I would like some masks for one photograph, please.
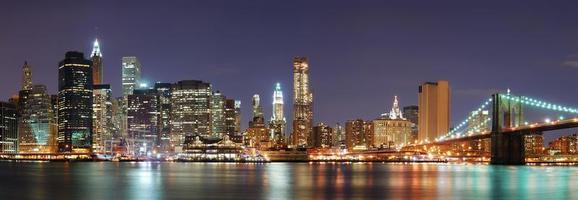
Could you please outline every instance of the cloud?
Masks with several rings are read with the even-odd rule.
[[[566,66],[574,68],[578,68],[578,60],[568,60],[564,62],[563,61],[563,66]]]
[[[573,54],[575,55],[571,55],[567,56],[566,60],[561,64],[564,66],[575,68],[578,68],[578,54]]]

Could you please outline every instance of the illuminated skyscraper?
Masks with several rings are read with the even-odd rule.
[[[419,104],[418,131],[418,140],[424,142],[433,141],[438,137],[443,135],[449,132],[450,116],[450,90],[448,82],[443,80],[436,82],[427,82],[419,86],[419,96],[418,100]]]
[[[185,140],[185,136],[196,136],[207,137],[211,135],[211,106],[212,87],[210,83],[196,80],[187,80],[183,81],[180,81],[174,84],[172,90],[172,95],[171,100],[172,104],[171,115],[171,144],[178,146],[182,146]]]
[[[127,98],[128,106],[127,114],[128,138],[129,146],[131,146],[130,152],[134,153],[137,155],[145,155],[151,152],[153,147],[156,146],[158,137],[158,118],[159,114],[158,110],[157,91],[153,89],[137,89]]]
[[[366,150],[372,144],[373,136],[373,123],[370,121],[365,121],[361,119],[357,119],[355,120],[350,120],[345,123],[345,141],[346,145],[349,150]]]
[[[233,136],[238,135],[240,132],[240,127],[238,127],[237,120],[240,116],[240,109],[238,109],[235,102],[238,102],[232,99],[225,99],[224,109],[225,113],[224,115],[225,119],[225,132],[230,136],[228,137],[233,138]]]
[[[318,123],[318,125],[314,127],[313,126],[312,146],[319,148],[323,147],[324,148],[333,146],[333,136],[334,138],[333,130],[332,128],[323,123]]]
[[[99,43],[97,39],[96,38],[93,44],[93,49],[91,54],[91,58],[93,65],[92,64],[93,74],[93,84],[95,85],[102,84],[103,80],[103,71],[102,54],[101,52]]]
[[[8,153],[13,154],[18,153],[18,112],[15,105],[8,103],[4,102],[0,102],[0,153]]]
[[[92,136],[93,96],[92,61],[84,59],[84,54],[80,52],[71,52],[66,53],[65,59],[60,62],[59,69],[58,115],[58,132],[59,152],[66,152],[90,153],[92,145]]]
[[[154,87],[157,93],[158,103],[158,110],[159,114],[158,119],[158,145],[160,145],[160,149],[164,151],[170,151],[170,127],[171,115],[170,117],[172,106],[171,102],[172,92],[172,83],[155,83]]]
[[[343,144],[345,144],[345,131],[343,126],[339,123],[337,123],[333,129],[334,131],[333,144],[334,142],[333,146],[339,146]]]
[[[134,89],[138,89],[141,82],[141,65],[137,58],[135,57],[123,57],[122,60],[122,80],[123,92],[123,96],[126,97],[131,94],[132,94]]]
[[[213,93],[211,100],[211,110],[212,132],[212,136],[214,137],[218,137],[220,138],[226,135],[225,112],[225,102],[226,98],[225,97],[220,91],[217,91]]]
[[[23,70],[23,78],[22,89],[20,90],[31,90],[32,88],[32,72],[30,67],[27,63],[26,60],[22,68]]]
[[[265,126],[264,115],[263,117],[262,107],[260,103],[260,97],[258,94],[254,94],[252,101],[252,107],[253,113],[252,119],[249,123],[249,126],[246,131],[246,135],[245,143],[250,147],[254,147],[263,149],[264,148],[268,148],[270,145],[270,133],[269,129]]]
[[[20,115],[19,126],[19,137],[20,135],[19,151],[26,153],[35,152],[41,152],[46,153],[51,151],[52,149],[49,145],[49,139],[57,134],[51,131],[51,125],[53,125],[52,116],[50,97],[47,93],[46,86],[42,85],[33,85],[30,90],[21,90],[19,93],[19,103],[18,107]]]
[[[271,136],[274,144],[278,146],[284,145],[285,141],[285,132],[286,120],[284,114],[284,105],[283,94],[280,83],[277,83],[273,95],[273,104],[272,115],[271,120],[269,124],[271,132]]]
[[[312,106],[313,102],[313,96],[310,89],[308,60],[304,57],[295,57],[293,60],[293,78],[294,82],[293,109],[293,132],[291,136],[293,145],[301,147],[306,147],[310,145],[312,131],[313,115],[313,110]]]
[[[255,124],[265,124],[264,117],[262,110],[262,107],[260,103],[260,97],[258,94],[254,94],[252,100],[252,119],[249,123],[249,127],[251,127]]]
[[[93,143],[93,151],[100,153],[105,152],[105,142],[113,139],[114,128],[113,119],[113,111],[112,92],[109,84],[98,84],[93,86]]]

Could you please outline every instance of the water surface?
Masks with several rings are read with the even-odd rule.
[[[578,167],[543,166],[502,166],[439,164],[393,164],[371,163],[338,164],[280,163],[256,164],[212,163],[113,163],[109,162],[63,163],[32,163],[0,162],[0,199],[189,199],[425,199],[578,199]]]

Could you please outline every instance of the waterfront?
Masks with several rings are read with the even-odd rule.
[[[490,199],[494,198],[513,199],[578,199],[578,167],[546,166],[500,166],[478,165],[438,164],[331,163],[276,163],[254,164],[218,163],[150,163],[144,162],[132,163],[88,162],[67,163],[53,162],[0,162],[0,199],[419,199]]]

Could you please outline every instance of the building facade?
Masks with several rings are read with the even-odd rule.
[[[413,106],[409,106],[403,107],[403,115],[408,121],[412,122],[412,127],[411,140],[414,144],[417,141],[418,137],[418,131],[419,111],[419,107],[416,105],[411,105]]]
[[[158,110],[158,120],[157,124],[159,133],[158,134],[159,149],[162,151],[167,152],[171,150],[170,142],[171,122],[171,114],[172,106],[171,102],[172,92],[172,83],[155,83],[154,87],[156,91],[157,95]]]
[[[271,133],[271,137],[273,145],[278,146],[282,146],[286,145],[285,136],[286,119],[284,115],[284,103],[283,94],[280,83],[277,83],[274,90],[273,95],[273,105],[272,114],[269,126]]]
[[[355,120],[350,120],[346,122],[345,131],[345,141],[346,145],[349,150],[364,150],[368,149],[373,142],[373,122],[367,122],[361,119],[357,119]]]
[[[34,85],[28,90],[26,89],[19,92],[19,103],[18,108],[20,116],[19,125],[19,134],[20,138],[19,145],[19,151],[24,153],[41,152],[45,153],[53,151],[54,149],[50,142],[57,134],[50,128],[54,125],[55,121],[52,120],[53,116],[51,105],[50,95],[47,94],[46,86],[42,85]]]
[[[16,105],[10,103],[4,102],[0,102],[0,153],[14,154],[18,153],[18,123],[19,125],[18,118],[18,110],[16,109]]]
[[[103,83],[103,68],[102,55],[100,47],[100,45],[97,39],[96,38],[93,44],[93,47],[91,55],[92,66],[93,72],[93,83],[94,85],[98,85]]]
[[[141,65],[137,58],[135,57],[123,57],[122,60],[122,78],[123,96],[126,97],[131,94],[132,94],[134,90],[139,88],[139,84],[141,83]]]
[[[330,127],[323,123],[318,123],[317,126],[313,127],[313,146],[317,148],[324,148],[333,147],[334,143],[333,140],[334,136],[333,132],[333,128]]]
[[[309,71],[309,66],[308,59],[304,57],[295,57],[293,60],[293,82],[294,80],[293,97],[293,131],[291,135],[293,145],[299,147],[308,147],[311,143],[311,139],[313,119],[313,95],[310,88]]]
[[[212,131],[211,124],[211,106],[212,87],[210,83],[196,80],[185,80],[173,84],[171,101],[172,105],[171,114],[171,143],[177,146],[182,146],[185,136],[193,136],[197,135],[203,137],[209,137]]]
[[[93,152],[100,153],[106,152],[105,151],[106,142],[112,140],[114,131],[113,116],[113,109],[112,92],[109,84],[98,84],[93,86],[93,135],[92,140],[93,148]]]
[[[418,105],[419,103],[418,132],[418,140],[424,142],[433,141],[437,138],[449,132],[450,116],[450,90],[448,82],[443,80],[436,82],[426,82],[419,86]]]
[[[133,153],[136,155],[146,155],[152,152],[158,143],[157,144],[158,134],[158,118],[159,114],[158,109],[157,92],[153,89],[137,89],[127,98],[128,106],[127,114],[128,130],[128,141],[130,147],[129,152]]]
[[[75,52],[71,51],[66,53],[65,59],[60,62],[59,71],[58,114],[58,132],[59,152],[91,153],[92,144],[92,132],[93,126],[92,122],[93,110],[93,94],[92,61],[84,59],[84,54],[80,52]]]
[[[403,115],[399,107],[397,96],[395,96],[392,108],[389,114],[384,114],[379,118],[373,120],[374,133],[374,137],[373,141],[372,146],[376,148],[388,148],[386,149],[398,148],[411,142],[412,122],[403,117]]]

